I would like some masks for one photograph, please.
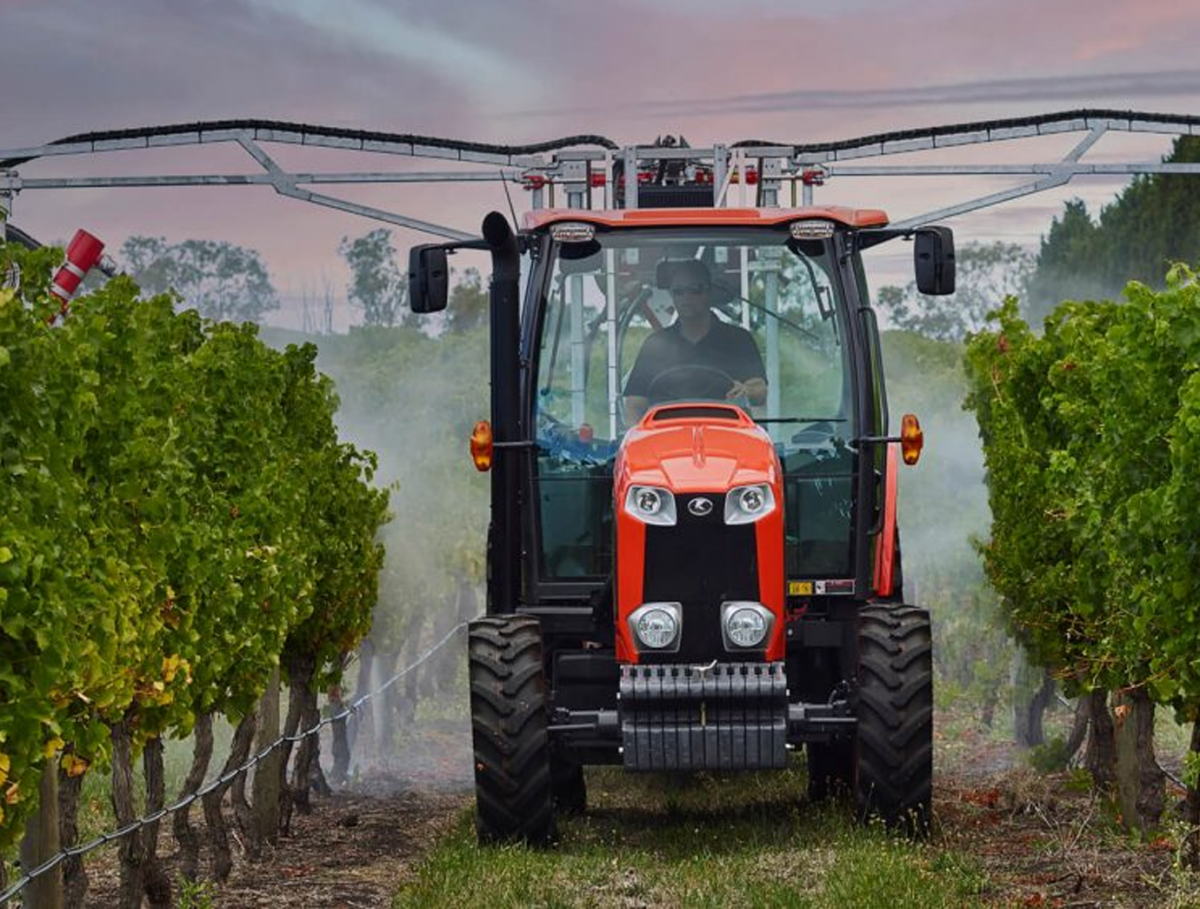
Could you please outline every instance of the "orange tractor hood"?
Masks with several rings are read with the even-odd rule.
[[[718,492],[738,486],[759,483],[778,485],[779,463],[769,436],[739,408],[726,405],[667,405],[652,409],[624,438],[616,467],[617,486],[619,490],[634,484],[664,487],[675,493]]]

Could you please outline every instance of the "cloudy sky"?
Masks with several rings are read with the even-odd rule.
[[[507,0],[176,0],[0,0],[0,149],[35,145],[77,132],[213,119],[250,117],[514,143],[581,133],[603,133],[619,143],[647,142],[662,133],[683,133],[693,145],[751,138],[795,142],[842,138],[887,130],[1087,107],[1200,114],[1200,5],[1184,0],[923,0],[841,0],[819,4],[795,0]],[[261,250],[287,297],[329,286],[340,296],[346,279],[335,249],[341,236],[363,234],[375,224],[252,189],[27,190],[15,202],[14,221],[43,240],[61,239],[83,225],[116,248],[132,233],[228,239]],[[896,219],[1011,185],[1011,178],[837,180],[818,191],[818,200],[887,208]],[[232,147],[127,153],[29,162],[22,176],[253,171],[253,165]],[[1093,179],[1010,206],[955,219],[960,241],[1002,238],[1033,246],[1065,199],[1078,194],[1096,207],[1121,188],[1118,181]],[[407,187],[344,192],[385,208],[472,231],[485,210],[506,204],[497,187]],[[959,152],[947,161],[1034,161],[1060,156],[1075,140],[1059,138]],[[379,159],[278,147],[279,161],[300,170],[379,168]],[[1112,136],[1099,144],[1088,160],[1152,160],[1164,153],[1168,139]],[[880,279],[898,277],[894,260],[882,259]],[[395,245],[403,248],[421,237],[398,230]]]

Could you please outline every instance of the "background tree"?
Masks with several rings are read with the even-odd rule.
[[[351,272],[351,279],[348,289],[348,302],[362,309],[364,325],[388,327],[403,323],[406,311],[407,283],[398,265],[396,251],[391,243],[391,230],[379,228],[353,240],[343,236],[338,252],[345,260]]]
[[[957,251],[957,292],[945,297],[930,297],[919,294],[914,280],[904,287],[885,286],[878,289],[876,303],[894,327],[912,331],[936,340],[961,342],[970,333],[978,331],[985,325],[987,314],[998,307],[1008,295],[1023,295],[1034,268],[1034,256],[1020,245],[996,241],[988,244],[966,243]]]
[[[271,282],[269,273],[258,252],[224,241],[186,240],[178,244],[169,244],[164,237],[131,236],[121,248],[125,268],[148,296],[174,291],[188,307],[195,308],[203,317],[218,321],[261,321],[266,313],[279,308],[278,296]]]
[[[1062,299],[1120,299],[1126,283],[1132,279],[1161,290],[1170,263],[1200,261],[1200,188],[1192,175],[1153,174],[1138,177],[1110,204],[1101,209],[1098,219],[1091,218],[1083,202],[1077,199],[1068,202],[1060,218],[1056,218],[1041,245],[1034,274],[1030,278],[1027,313],[1034,325],[1039,324]],[[1200,138],[1182,136],[1174,141],[1171,152],[1162,160],[1167,163],[1200,163]]]
[[[464,270],[450,290],[447,312],[447,329],[453,332],[467,332],[487,326],[489,294],[478,269],[469,267]]]

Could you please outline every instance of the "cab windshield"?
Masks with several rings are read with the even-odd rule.
[[[726,401],[740,405],[770,433],[784,465],[793,519],[789,522],[789,575],[836,577],[848,571],[851,457],[845,443],[853,428],[844,303],[827,241],[794,241],[783,231],[690,228],[686,230],[614,231],[580,243],[554,243],[541,327],[535,406],[543,577],[572,578],[607,574],[611,563],[611,466],[622,435],[652,406],[675,401]]]

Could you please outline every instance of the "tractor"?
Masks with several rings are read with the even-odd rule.
[[[548,844],[556,838],[555,813],[586,808],[585,765],[617,764],[634,773],[784,769],[791,751],[805,750],[812,800],[845,793],[861,815],[920,832],[929,824],[932,777],[931,625],[927,611],[906,602],[897,518],[898,464],[916,464],[924,440],[917,418],[906,414],[891,435],[878,329],[860,253],[898,238],[912,242],[917,288],[930,295],[954,290],[954,250],[951,230],[934,226],[891,228],[882,210],[764,204],[724,207],[718,193],[755,172],[713,174],[711,166],[666,148],[661,161],[626,158],[604,176],[614,184],[610,205],[595,209],[583,193],[526,214],[519,228],[497,211],[484,218],[481,239],[415,246],[409,254],[410,303],[415,312],[436,313],[448,303],[448,255],[466,247],[490,252],[490,419],[476,424],[469,447],[477,469],[490,471],[486,614],[469,625],[468,661],[479,840]]]

